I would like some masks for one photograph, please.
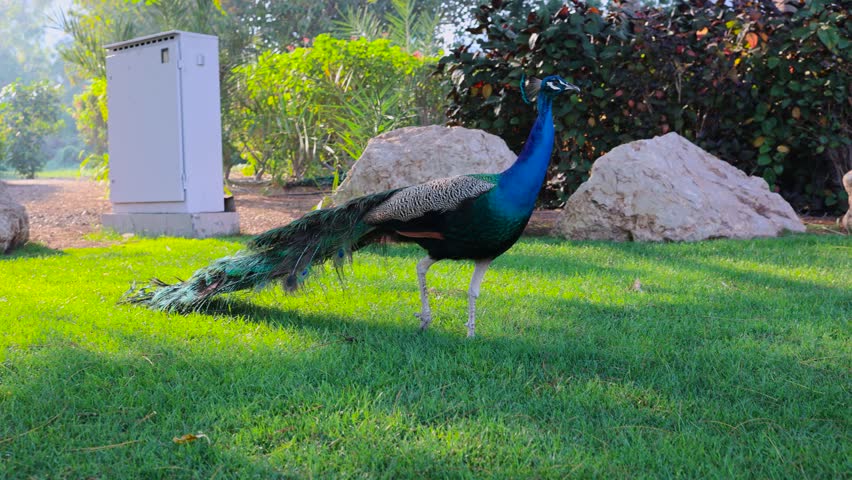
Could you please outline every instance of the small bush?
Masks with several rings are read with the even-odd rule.
[[[45,81],[28,84],[14,82],[5,86],[0,92],[0,128],[3,132],[0,136],[4,137],[4,158],[0,157],[0,162],[13,169],[19,174],[30,179],[35,178],[35,174],[43,169],[47,159],[43,149],[47,137],[59,131],[62,127],[59,88]]]
[[[270,172],[273,176],[298,179],[349,165],[352,159],[358,156],[369,138],[388,130],[402,126],[436,121],[441,103],[436,81],[427,77],[429,65],[435,60],[407,53],[386,40],[339,40],[321,34],[308,46],[284,53],[264,52],[255,63],[238,67],[234,70],[242,93],[231,107],[238,126],[232,129],[233,141],[258,176]]]
[[[510,147],[517,150],[523,142],[535,112],[520,102],[517,87],[522,73],[540,76],[557,73],[582,86],[582,95],[555,105],[557,146],[547,186],[546,203],[560,204],[586,179],[594,160],[619,144],[675,131],[748,173],[760,175],[802,210],[831,210],[844,196],[838,173],[852,168],[852,157],[849,95],[851,27],[847,7],[821,0],[812,0],[793,13],[783,13],[762,4],[738,1],[733,7],[699,1],[681,2],[672,6],[603,12],[578,1],[517,15],[506,10],[500,0],[478,8],[473,33],[485,34],[481,51],[471,52],[463,46],[441,60],[438,68],[452,80],[450,122],[486,129],[506,139]]]

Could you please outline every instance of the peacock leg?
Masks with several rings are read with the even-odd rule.
[[[418,262],[416,269],[420,292],[421,308],[421,313],[414,315],[420,318],[421,322],[420,328],[424,330],[429,326],[432,320],[431,316],[431,312],[428,299],[428,293],[426,283],[426,274],[430,267],[438,261],[429,256],[426,256]]]
[[[466,325],[468,329],[468,337],[474,337],[475,331],[476,300],[479,295],[480,287],[484,277],[485,273],[493,259],[487,259],[483,260],[477,260],[475,263],[475,267],[468,292],[469,308],[469,317]]]

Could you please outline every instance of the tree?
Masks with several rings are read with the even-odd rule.
[[[439,55],[440,49],[437,40],[438,28],[442,21],[443,15],[440,5],[434,5],[434,9],[426,8],[433,2],[413,0],[391,0],[391,8],[381,16],[376,13],[379,9],[369,9],[365,6],[357,10],[350,7],[345,10],[342,19],[335,21],[335,32],[340,38],[359,37],[371,41],[386,37],[395,45],[410,53],[418,52],[423,55],[430,56]]]
[[[55,56],[51,54],[42,42],[44,35],[44,22],[40,15],[50,2],[50,0],[38,0],[23,2],[19,0],[0,0],[0,67],[0,87],[7,85],[19,78],[25,81],[31,81],[48,78],[53,72]]]
[[[28,84],[13,82],[0,90],[0,126],[5,132],[6,141],[5,164],[24,177],[31,179],[42,169],[46,161],[43,151],[45,138],[62,128],[60,94],[59,89],[45,80]]]
[[[107,124],[108,114],[106,92],[106,78],[100,77],[91,82],[82,93],[74,96],[72,113],[77,127],[79,138],[83,141],[85,148],[78,156],[82,159],[81,167],[89,169],[92,173],[93,178],[97,180],[106,180],[108,176],[108,157]]]

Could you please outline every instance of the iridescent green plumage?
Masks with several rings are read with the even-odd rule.
[[[253,238],[244,249],[231,256],[220,258],[209,265],[196,271],[188,280],[169,285],[155,278],[149,286],[130,292],[123,298],[123,302],[142,304],[158,310],[184,312],[199,309],[212,298],[219,294],[254,288],[261,288],[278,280],[286,290],[294,290],[304,281],[313,265],[318,265],[330,260],[338,267],[369,239],[374,228],[360,221],[365,212],[384,201],[396,191],[392,190],[354,199],[339,207],[313,211],[286,226],[270,230]]]

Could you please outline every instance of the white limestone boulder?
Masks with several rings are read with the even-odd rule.
[[[427,126],[423,127],[407,127],[387,132],[370,140],[366,148],[332,198],[336,205],[356,197],[389,189],[407,186],[438,178],[474,173],[499,173],[510,166],[517,157],[500,137],[479,130],[460,127]]]
[[[554,234],[565,238],[624,241],[697,241],[715,238],[747,238],[776,236],[785,231],[803,232],[805,227],[789,204],[779,195],[770,191],[766,182],[761,178],[747,175],[735,167],[709,154],[676,133],[670,133],[664,136],[629,143],[616,148],[594,162],[590,178],[569,198],[554,228]]]
[[[26,243],[29,238],[29,221],[26,211],[23,206],[14,201],[11,196],[7,191],[5,183],[0,180],[0,253],[7,253],[16,248]]]

